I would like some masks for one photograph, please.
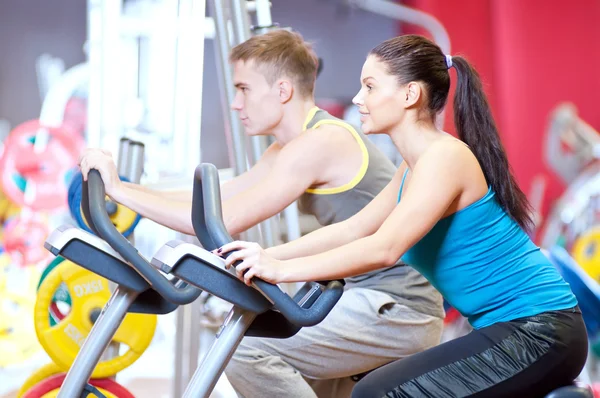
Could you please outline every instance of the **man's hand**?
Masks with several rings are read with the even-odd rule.
[[[95,169],[99,171],[105,186],[106,193],[110,196],[117,190],[119,189],[122,184],[118,174],[116,166],[111,153],[107,150],[92,148],[86,149],[79,159],[79,164],[84,180],[87,181],[88,174],[91,169]]]

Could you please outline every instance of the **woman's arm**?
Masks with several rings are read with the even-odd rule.
[[[282,261],[274,259],[262,250],[257,250],[257,245],[245,242],[236,242],[222,247],[221,252],[239,249],[225,260],[228,266],[239,259],[244,261],[235,267],[239,277],[249,284],[254,275],[273,283],[338,279],[360,274],[380,268],[391,266],[411,247],[423,237],[440,220],[451,205],[461,195],[464,185],[463,176],[465,167],[478,167],[468,162],[459,145],[437,145],[421,156],[414,168],[410,184],[406,186],[402,199],[377,231],[373,234],[326,252],[310,256]]]
[[[443,216],[452,203],[460,196],[464,185],[461,179],[464,162],[458,152],[462,152],[460,148],[453,146],[443,146],[439,145],[424,154],[414,167],[410,184],[406,187],[401,200],[376,233],[330,251],[318,255],[285,261],[282,271],[283,275],[282,282],[335,279],[362,274],[377,269],[394,265],[403,254],[428,233]]]
[[[387,186],[366,206],[358,213],[344,221],[321,228],[293,241],[267,249],[267,253],[277,259],[283,260],[317,254],[346,244],[353,241],[373,234],[382,224],[394,209],[403,175],[407,165],[403,163]]]

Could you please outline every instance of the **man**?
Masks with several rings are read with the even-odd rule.
[[[396,170],[393,164],[355,127],[315,107],[314,90],[318,60],[311,47],[299,34],[278,30],[251,39],[235,47],[229,56],[234,68],[234,83],[237,90],[232,106],[238,113],[248,135],[271,135],[275,141],[251,170],[222,185],[222,193],[224,222],[230,234],[237,234],[275,215],[297,199],[303,211],[315,215],[323,226],[350,218],[370,202],[391,180]],[[441,336],[443,312],[441,297],[423,277],[411,268],[400,263],[384,270],[347,279],[346,290],[340,301],[324,321],[285,340],[252,338],[244,338],[226,370],[226,375],[241,397],[314,397],[316,389],[322,397],[340,397],[349,394],[353,384],[349,376],[359,374],[438,344]],[[107,194],[116,201],[161,224],[184,233],[193,234],[190,193],[165,194],[120,181],[110,153],[92,148],[81,157],[80,165],[85,178],[90,168],[98,168],[105,182]]]

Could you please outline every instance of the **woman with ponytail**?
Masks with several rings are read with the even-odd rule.
[[[254,276],[274,283],[344,278],[395,264],[399,258],[422,273],[473,326],[473,331],[467,335],[384,366],[366,376],[354,387],[353,398],[503,396],[538,397],[571,382],[581,372],[587,356],[587,335],[577,302],[569,286],[526,233],[532,224],[530,206],[513,176],[477,72],[463,57],[446,55],[431,41],[421,36],[407,35],[385,41],[371,51],[363,67],[360,90],[354,100],[360,111],[363,131],[369,134],[389,134],[404,160],[393,180],[367,207],[350,219],[318,230],[296,241],[265,250],[253,243],[233,242],[220,249],[219,253],[234,251],[225,261],[228,266],[241,259],[236,268],[239,277],[249,283]],[[436,117],[446,105],[450,86],[450,67],[457,73],[454,114],[458,139],[436,128]]]

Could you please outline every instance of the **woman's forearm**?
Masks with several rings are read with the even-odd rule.
[[[283,261],[282,266],[282,282],[293,282],[340,279],[395,265],[396,260],[384,240],[379,239],[375,234],[336,248],[319,254]]]
[[[285,260],[293,258],[309,256],[339,247],[359,238],[355,230],[347,220],[339,223],[333,224],[316,230],[300,238],[290,242],[267,249],[268,254],[280,260]]]

